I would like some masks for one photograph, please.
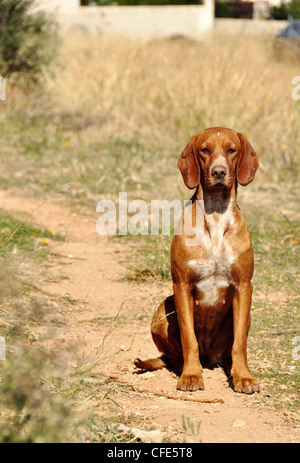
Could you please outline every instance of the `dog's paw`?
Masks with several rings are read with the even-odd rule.
[[[236,392],[250,394],[257,392],[260,392],[261,389],[259,384],[253,377],[249,376],[245,377],[241,377],[233,378],[233,383],[234,391]]]
[[[202,374],[188,375],[182,374],[177,384],[177,389],[179,390],[186,391],[190,391],[203,390],[204,388],[204,383],[203,379]]]

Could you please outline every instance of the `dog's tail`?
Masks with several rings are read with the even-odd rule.
[[[154,358],[143,361],[137,357],[134,361],[135,366],[140,369],[142,370],[146,370],[151,371],[161,369],[167,366],[167,359],[165,355],[160,356],[162,357]]]

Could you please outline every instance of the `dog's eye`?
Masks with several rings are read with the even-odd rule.
[[[232,154],[236,152],[236,150],[232,148],[229,148],[227,152],[228,154]]]
[[[208,149],[209,148],[205,148],[201,149],[201,152],[206,155],[209,155],[210,153]]]

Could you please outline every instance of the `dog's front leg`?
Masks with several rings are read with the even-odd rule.
[[[177,389],[188,391],[194,391],[200,389],[204,389],[204,384],[202,374],[202,369],[199,357],[199,352],[198,343],[195,335],[194,326],[194,313],[193,298],[190,290],[187,284],[183,283],[174,283],[174,295],[177,317],[180,329],[183,358],[183,370],[177,385]]]
[[[260,391],[260,387],[257,381],[251,376],[247,361],[247,338],[250,325],[250,311],[252,296],[252,284],[249,282],[242,282],[236,289],[233,298],[233,314],[234,336],[234,340],[232,348],[232,364],[231,373],[234,389],[236,392],[251,393]]]

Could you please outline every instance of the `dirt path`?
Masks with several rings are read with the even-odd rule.
[[[97,217],[75,213],[58,202],[49,201],[41,205],[41,201],[23,198],[6,191],[0,191],[0,208],[28,212],[33,214],[30,221],[53,231],[67,234],[67,241],[50,243],[53,254],[38,271],[38,286],[52,296],[65,299],[64,310],[57,314],[58,320],[55,335],[60,342],[62,352],[71,341],[78,348],[71,361],[81,366],[97,359],[99,363],[93,370],[93,378],[97,388],[97,374],[104,373],[112,390],[110,397],[121,406],[114,413],[136,418],[137,427],[144,429],[159,429],[172,441],[181,441],[186,434],[187,441],[218,442],[299,442],[296,429],[282,412],[270,412],[263,406],[260,395],[238,395],[231,390],[222,369],[204,370],[205,391],[186,393],[176,391],[176,374],[166,370],[137,374],[133,365],[133,358],[140,357],[156,356],[157,352],[150,335],[149,328],[151,317],[157,305],[171,290],[171,284],[133,284],[121,280],[125,273],[124,254],[127,245],[98,236],[95,227]],[[103,401],[103,390],[99,398],[99,414],[106,416],[112,415],[112,401]],[[201,422],[199,434],[193,434],[190,429],[186,432],[182,425],[182,415],[196,426]],[[184,398],[206,399],[208,403],[183,400]],[[167,398],[166,395],[175,395],[176,399]],[[135,387],[122,386],[118,381]],[[152,391],[158,395],[151,394],[146,391]]]

